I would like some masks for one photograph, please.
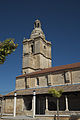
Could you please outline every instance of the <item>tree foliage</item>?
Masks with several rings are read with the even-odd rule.
[[[56,89],[51,88],[50,90],[49,88],[49,93],[53,95],[52,96],[56,97],[57,99],[57,120],[59,120],[59,98],[62,96],[63,90],[61,89],[57,91]]]
[[[14,43],[14,39],[10,38],[8,39],[7,39],[2,42],[0,42],[0,64],[3,64],[5,62],[6,58],[6,56],[7,56],[13,52],[13,50],[14,52],[17,47],[19,45]]]
[[[49,92],[51,94],[53,94],[51,95],[57,98],[60,98],[62,94],[63,90],[58,90],[58,91],[54,89],[50,89]]]

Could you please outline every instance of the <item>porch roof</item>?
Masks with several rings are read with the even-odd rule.
[[[49,94],[48,91],[50,91],[48,90],[52,88],[58,90],[62,89],[64,93],[71,92],[75,92],[80,91],[80,84],[70,84],[66,85],[61,85],[53,86],[45,87],[33,88],[29,88],[25,89],[17,90],[11,92],[6,95],[3,96],[5,97],[10,96],[14,96],[15,91],[17,94],[18,95],[33,95],[33,91],[35,90],[37,95],[38,94]]]

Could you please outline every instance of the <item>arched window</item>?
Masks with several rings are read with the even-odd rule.
[[[34,28],[36,28],[36,21],[34,24]]]
[[[46,46],[44,46],[44,49],[46,49]]]
[[[33,53],[34,52],[33,45],[31,45],[31,52]]]
[[[38,22],[38,26],[39,28],[39,24]]]

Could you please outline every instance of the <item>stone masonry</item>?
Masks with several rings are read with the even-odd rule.
[[[57,113],[57,99],[50,94],[49,93],[49,89],[52,88],[58,90],[63,89],[63,92],[61,98],[59,99],[60,115],[60,119],[67,120],[75,114],[80,115],[80,69],[80,63],[76,63],[65,65],[58,66],[54,67],[51,67],[52,60],[51,59],[51,42],[47,41],[45,38],[45,36],[41,28],[41,24],[39,20],[36,20],[34,24],[34,28],[32,32],[31,31],[30,39],[26,39],[26,37],[23,41],[23,56],[22,71],[22,75],[17,76],[16,79],[16,83],[15,90],[8,94],[3,96],[2,107],[2,113],[7,115],[8,114],[13,115],[14,117],[17,115],[22,115],[38,118],[44,120],[53,120],[53,117],[55,120],[55,116]],[[63,115],[63,119],[62,117]]]
[[[76,83],[74,84],[79,83],[80,83],[80,70],[78,69],[77,69],[70,71],[66,71],[64,75],[64,71],[62,71],[54,73],[43,74],[41,75],[42,74],[38,75],[40,74],[34,76],[28,77],[24,77],[24,76],[16,78],[16,90],[29,88],[44,87],[56,85],[60,85],[71,84]],[[39,87],[37,84],[37,77],[39,80]]]
[[[23,42],[23,69],[22,67],[23,74],[26,73],[28,73],[33,72],[37,70],[41,70],[45,68],[51,67],[51,42],[50,42],[46,40],[45,41],[45,36],[41,28],[41,24],[39,20],[36,20],[34,24],[34,28],[31,34],[30,39],[24,39]]]

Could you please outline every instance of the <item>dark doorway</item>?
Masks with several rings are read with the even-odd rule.
[[[24,98],[23,96],[24,102],[24,109],[27,110],[31,110],[32,108],[32,97],[30,96],[25,96]]]
[[[73,93],[68,96],[69,109],[71,111],[80,111],[80,93],[76,92]]]
[[[1,112],[1,106],[0,108],[0,114]]]
[[[36,99],[36,114],[45,114],[45,97],[43,96],[37,96]]]

